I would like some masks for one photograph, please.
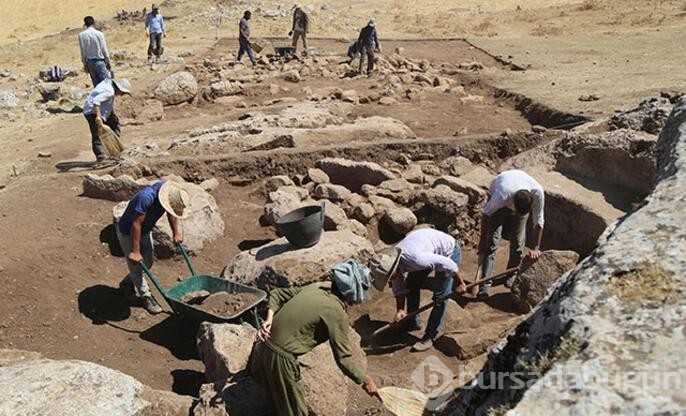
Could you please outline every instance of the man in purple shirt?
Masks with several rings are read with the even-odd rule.
[[[435,271],[433,290],[433,301],[449,295],[453,288],[454,279],[458,282],[454,293],[461,294],[466,292],[466,286],[459,273],[459,265],[461,261],[461,248],[452,236],[437,230],[428,228],[414,231],[409,234],[392,249],[383,251],[374,256],[370,262],[370,270],[374,278],[373,283],[378,290],[383,290],[390,278],[397,309],[394,321],[399,321],[407,315],[405,311],[405,303],[407,299],[407,312],[419,310],[420,289],[431,272]],[[447,300],[435,304],[432,309],[423,338],[413,346],[413,351],[424,351],[430,348],[437,337],[444,321],[447,308]],[[421,320],[418,314],[408,329],[413,330],[421,328]]]
[[[156,314],[162,311],[160,306],[152,296],[147,283],[142,274],[140,263],[144,260],[147,267],[152,267],[153,261],[153,252],[152,229],[160,218],[166,213],[173,235],[173,240],[175,244],[182,242],[183,238],[179,220],[187,216],[188,212],[183,213],[190,203],[189,193],[178,184],[167,181],[159,181],[150,186],[143,188],[132,197],[116,227],[116,233],[127,262],[129,273],[119,285],[127,298],[137,297],[147,311],[152,314]]]

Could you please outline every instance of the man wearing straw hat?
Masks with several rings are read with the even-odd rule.
[[[114,111],[114,101],[116,96],[121,96],[126,94],[131,95],[131,85],[127,79],[122,78],[120,79],[106,79],[101,82],[94,88],[85,101],[83,109],[83,113],[88,123],[91,134],[92,144],[92,150],[95,155],[98,162],[103,162],[107,157],[98,130],[98,126],[103,123],[110,127],[118,137],[121,131],[119,120]]]
[[[186,217],[188,213],[187,209],[190,204],[190,198],[188,192],[178,183],[167,181],[160,181],[137,192],[129,202],[116,227],[116,233],[127,262],[129,273],[120,283],[120,287],[124,292],[125,296],[130,299],[135,297],[150,314],[159,314],[163,310],[152,295],[148,285],[142,274],[141,261],[145,261],[146,266],[150,268],[153,263],[153,244],[151,231],[159,219],[166,213],[173,235],[173,240],[175,244],[182,242],[183,236],[179,220]]]
[[[413,231],[394,247],[376,254],[370,261],[370,266],[374,287],[381,292],[390,280],[396,302],[397,310],[394,320],[398,321],[406,317],[405,304],[407,299],[407,312],[419,310],[420,290],[430,273],[435,270],[435,276],[432,283],[434,301],[447,296],[453,289],[454,281],[458,281],[454,293],[461,294],[466,292],[466,286],[459,273],[459,267],[461,260],[461,250],[459,244],[452,236],[434,229],[427,228]],[[431,348],[443,324],[447,309],[447,302],[437,302],[432,309],[423,338],[412,346],[414,351],[424,351]],[[419,315],[415,315],[414,319],[409,325],[408,330],[422,329]]]
[[[329,341],[335,361],[345,375],[363,388],[370,396],[378,398],[378,389],[372,378],[356,365],[352,357],[348,336],[350,329],[345,305],[358,304],[369,297],[371,283],[368,269],[351,259],[334,266],[330,273],[331,287],[316,283],[303,287],[274,289],[269,293],[267,318],[256,335],[258,342],[251,358],[250,370],[260,383],[265,386],[278,416],[308,416],[308,407],[299,383],[300,373],[297,357],[307,353],[321,343]]]

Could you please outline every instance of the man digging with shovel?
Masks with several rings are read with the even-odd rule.
[[[494,268],[496,253],[500,240],[503,235],[510,241],[507,269],[518,267],[521,261],[526,239],[526,228],[529,214],[533,213],[533,247],[528,254],[534,261],[540,257],[540,247],[544,225],[544,191],[542,185],[522,170],[509,170],[501,173],[494,178],[489,187],[489,199],[482,211],[480,239],[478,253],[479,262],[482,267],[483,277],[490,277]],[[490,297],[491,281],[481,285],[478,295],[478,299],[486,299]],[[515,272],[507,280],[505,284],[508,288],[512,287],[517,276]]]
[[[153,250],[152,229],[160,218],[166,213],[173,235],[173,239],[175,246],[184,240],[179,220],[186,217],[189,213],[186,209],[190,204],[190,197],[187,191],[179,184],[168,181],[160,181],[137,192],[129,202],[116,227],[116,233],[121,247],[126,258],[129,274],[120,282],[120,287],[127,299],[132,300],[138,300],[147,311],[152,314],[161,313],[162,309],[151,293],[148,285],[142,274],[140,262],[144,261],[147,267],[152,267],[153,261]]]
[[[337,365],[346,376],[358,384],[371,396],[378,398],[378,389],[371,377],[367,375],[354,363],[349,343],[349,323],[345,305],[358,304],[369,297],[368,291],[371,286],[368,269],[352,259],[334,266],[330,273],[331,286],[327,287],[317,283],[303,287],[274,289],[269,293],[267,318],[256,335],[258,343],[251,359],[251,373],[266,388],[278,416],[308,416],[308,407],[299,383],[300,373],[297,357],[304,355],[323,342],[329,341]]]
[[[433,299],[436,303],[432,308],[424,335],[421,340],[414,344],[412,351],[425,351],[432,347],[444,321],[448,306],[447,301],[443,299],[453,291],[453,283],[458,281],[454,291],[457,295],[466,293],[466,286],[459,273],[459,265],[461,261],[461,252],[459,244],[452,236],[434,229],[421,229],[412,232],[393,248],[380,252],[369,262],[375,288],[381,292],[390,280],[396,302],[397,311],[394,319],[395,323],[401,320],[407,315],[405,311],[405,303],[407,299],[407,311],[411,313],[419,309],[421,287],[431,272],[435,271],[433,290]],[[408,330],[421,329],[421,321],[418,313],[408,325]],[[407,272],[407,277],[402,276]]]

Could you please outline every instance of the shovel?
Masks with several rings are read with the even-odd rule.
[[[421,307],[417,310],[409,313],[399,321],[390,323],[385,325],[373,332],[372,338],[383,332],[384,332],[390,329],[396,329],[406,322],[409,319],[433,307],[436,303],[443,302],[450,299],[454,293],[451,293],[447,295],[429,303]],[[480,285],[505,276],[517,271],[519,267],[513,267],[493,276],[475,281],[466,286],[467,291],[474,287],[478,287]]]

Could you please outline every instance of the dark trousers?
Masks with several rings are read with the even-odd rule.
[[[162,43],[162,33],[150,33],[149,38],[149,46],[147,52],[149,58],[155,55],[158,59],[161,55],[163,50]]]
[[[488,246],[482,269],[484,277],[490,277],[493,273],[498,245],[503,236],[510,241],[508,264],[507,268],[517,267],[520,264],[526,240],[526,227],[529,214],[520,215],[507,208],[502,208],[494,213],[491,217],[489,223],[489,228],[487,232],[487,242]],[[491,286],[490,282],[482,286]]]
[[[239,38],[239,49],[237,57],[237,61],[241,61],[243,54],[247,52],[248,55],[253,65],[256,65],[256,61],[255,59],[253,50],[251,46],[245,39],[241,38]]]
[[[96,120],[96,114],[84,114],[89,126],[92,142],[92,150],[98,161],[102,160],[106,158],[106,154],[99,135]],[[121,130],[117,116],[113,112],[108,119],[103,123],[110,127],[114,131],[117,136],[120,136]]]
[[[373,46],[363,46],[360,50],[361,53],[359,67],[359,73],[362,73],[363,64],[366,57],[367,63],[367,75],[371,74],[373,71],[375,58]]]

